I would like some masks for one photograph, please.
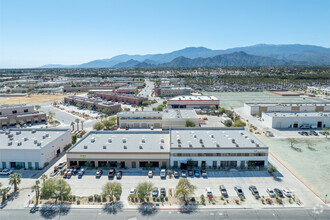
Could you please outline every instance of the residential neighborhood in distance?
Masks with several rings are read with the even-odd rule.
[[[240,219],[329,219],[330,147],[330,14],[328,1],[291,1],[284,3],[280,1],[207,1],[203,2],[179,1],[69,1],[65,3],[56,1],[38,1],[24,2],[3,0],[1,4],[0,67],[0,219]]]

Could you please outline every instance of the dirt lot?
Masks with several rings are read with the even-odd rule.
[[[60,100],[64,98],[64,97],[71,96],[67,94],[65,95],[50,95],[46,94],[48,95],[32,95],[28,96],[12,97],[2,97],[6,99],[4,100],[0,100],[0,105],[5,104],[18,104],[35,103],[40,103],[54,101]]]

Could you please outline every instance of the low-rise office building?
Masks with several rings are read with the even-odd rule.
[[[64,147],[72,142],[71,134],[70,130],[62,129],[10,129],[12,130],[0,131],[0,168],[20,168],[37,169],[42,168],[47,165],[50,161],[63,151]]]
[[[194,95],[190,95],[188,96],[178,96],[167,100],[167,104],[168,108],[189,108],[200,109],[211,108],[211,106],[215,105],[217,109],[218,108],[220,104],[220,100],[217,98],[213,96],[200,95],[192,96]]]
[[[94,110],[105,112],[108,114],[112,114],[116,113],[120,111],[121,105],[117,103],[104,101],[99,99],[91,98],[86,98],[78,96],[70,96],[64,98],[64,102],[71,105],[75,105],[77,106],[81,105],[81,106],[86,108],[90,108]]]
[[[323,103],[245,103],[244,106],[244,113],[250,115],[256,115],[260,114],[260,116],[262,112],[326,112],[330,111],[330,103]]]
[[[174,87],[169,85],[167,86],[162,86],[154,89],[155,95],[157,96],[166,97],[170,97],[182,95],[190,95],[191,93],[191,88],[189,87]]]
[[[176,128],[180,128],[185,127],[185,123],[188,118],[193,121],[198,128],[199,124],[199,120],[198,116],[195,111],[196,110],[190,109],[167,109],[163,112],[151,111],[127,111],[121,112],[117,114],[117,121],[118,127],[123,128],[129,127],[130,128],[161,128],[165,129]]]
[[[268,127],[278,129],[298,128],[305,127],[318,128],[320,129],[326,127],[330,128],[330,112],[263,112],[262,115],[261,119],[263,123],[265,123]]]
[[[94,92],[94,97],[99,97],[103,99],[112,101],[117,102],[122,102],[132,104],[140,104],[144,101],[147,101],[148,99],[148,98],[136,96],[125,94],[110,93],[100,92]]]
[[[132,94],[134,95],[138,90],[138,88],[136,87],[121,87],[117,89],[116,88],[116,93],[123,94]]]
[[[89,133],[67,151],[67,161],[70,166],[79,164],[81,166],[85,165],[87,161],[91,163],[93,167],[103,167],[107,166],[116,167],[138,168],[147,166],[150,164],[151,167],[169,167],[169,137],[168,132],[158,131],[93,131]]]
[[[1,105],[0,108],[0,128],[3,127],[13,126],[19,124],[30,124],[42,122],[46,121],[46,115],[45,113],[34,110],[34,106],[32,105],[23,104],[20,104],[16,105]]]
[[[97,91],[108,90],[113,90],[117,87],[113,86],[89,86],[87,85],[83,86],[78,86],[64,85],[63,88],[63,92],[87,92],[91,90]]]
[[[229,167],[246,167],[252,163],[257,166],[263,167],[264,166],[268,166],[268,147],[265,145],[249,132],[241,128],[184,128],[180,129],[172,129],[170,133],[171,137],[170,139],[171,143],[170,155],[171,159],[171,167],[176,167],[185,168],[190,166],[201,167],[213,167],[215,168],[220,167],[224,168]]]

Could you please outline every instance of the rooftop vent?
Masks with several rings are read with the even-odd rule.
[[[259,144],[256,144],[256,147],[260,147]]]
[[[164,149],[165,148],[161,145],[160,144],[160,149]]]
[[[11,146],[12,145],[12,141],[10,141],[9,143],[8,141],[8,146]]]
[[[126,143],[126,138],[123,138],[122,141],[124,143]]]
[[[181,144],[178,144],[178,147],[181,148],[182,147]]]
[[[244,133],[242,132],[239,134],[244,135]]]
[[[212,134],[209,136],[213,139],[214,139],[214,135]]]
[[[252,144],[253,143],[256,142],[252,139],[250,140]]]
[[[181,142],[180,138],[177,138],[177,142],[180,143],[181,143]]]
[[[103,148],[104,149],[108,148],[104,145]]]
[[[13,137],[13,134],[10,134],[9,132],[8,137],[9,138]]]
[[[235,139],[232,139],[232,143],[235,143]]]
[[[34,129],[33,128],[32,133],[36,133],[36,130]]]
[[[205,148],[205,145],[203,144],[200,146],[203,148]]]
[[[141,146],[140,144],[139,149],[143,149],[142,144]]]
[[[91,143],[94,143],[95,141],[95,137],[92,137],[91,139]]]
[[[202,143],[203,143],[203,139],[200,139],[199,142]]]
[[[86,145],[84,145],[84,149],[87,149],[89,147]]]
[[[41,146],[41,142],[39,142],[38,141],[37,146]]]
[[[34,139],[34,144],[37,144],[38,143],[37,139]]]
[[[234,146],[239,147],[239,145],[237,144]]]
[[[16,131],[16,135],[22,134],[21,133],[21,131]]]
[[[24,137],[24,141],[27,141],[28,139],[28,137]]]
[[[161,143],[164,143],[164,138],[159,139],[161,140]]]
[[[142,143],[145,143],[146,141],[145,137],[144,139],[143,137],[141,140]]]
[[[45,136],[48,137],[49,137],[49,133],[46,133]]]
[[[125,149],[127,149],[127,146],[125,145],[122,147]]]
[[[108,143],[112,143],[112,138],[108,138]]]
[[[197,137],[197,135],[194,135],[195,140]]]

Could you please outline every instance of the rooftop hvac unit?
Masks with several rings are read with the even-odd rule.
[[[34,139],[34,144],[37,144],[38,143],[37,139]]]
[[[10,141],[9,143],[8,141],[8,146],[11,146],[12,145],[12,141]]]
[[[21,146],[22,144],[23,143],[19,141],[18,143],[17,141],[17,146]]]
[[[125,149],[127,149],[127,146],[125,145],[122,147]]]
[[[214,138],[214,135],[212,134],[209,136],[212,138]]]
[[[235,143],[235,139],[232,139],[232,143]]]
[[[41,137],[44,139],[47,137],[44,135]]]
[[[45,136],[48,137],[49,137],[49,133],[46,133]]]
[[[38,141],[37,146],[41,146],[41,142],[39,142]]]
[[[165,148],[161,145],[160,144],[160,149],[164,149]]]
[[[256,142],[252,139],[250,140],[252,144],[253,143]]]
[[[32,133],[36,133],[36,130],[34,129],[33,128]]]
[[[195,140],[197,137],[197,135],[194,135]]]
[[[96,142],[95,141],[95,137],[92,137],[91,140],[92,143]]]
[[[239,134],[244,135],[244,133],[242,132]]]
[[[181,142],[180,138],[177,138],[177,142],[180,143],[181,143]]]
[[[143,143],[147,142],[146,141],[145,138],[142,138],[141,141]]]
[[[11,141],[15,138],[12,137],[10,137],[9,140]]]
[[[220,145],[218,144],[215,145],[217,146],[215,147],[220,148]]]
[[[200,139],[199,142],[202,143],[203,143],[203,139]]]
[[[239,145],[237,144],[234,146],[239,147]]]
[[[139,149],[143,149],[142,144],[141,146],[140,144]]]
[[[181,144],[178,144],[178,147],[181,148],[182,147]]]
[[[205,148],[205,145],[203,144],[200,146],[203,148]]]
[[[104,145],[103,148],[104,149],[108,148]]]
[[[21,131],[16,131],[16,135],[22,134],[21,133]]]
[[[161,143],[164,143],[164,138],[161,138]]]
[[[126,138],[123,138],[122,141],[124,143],[126,143]]]
[[[86,145],[84,145],[84,149],[87,149],[89,147]]]
[[[28,137],[24,137],[24,141],[27,141],[28,139]]]
[[[108,143],[112,143],[112,138],[108,138]]]
[[[10,133],[8,136],[9,138],[13,137],[13,134]]]
[[[256,144],[256,147],[260,147],[259,144]]]

